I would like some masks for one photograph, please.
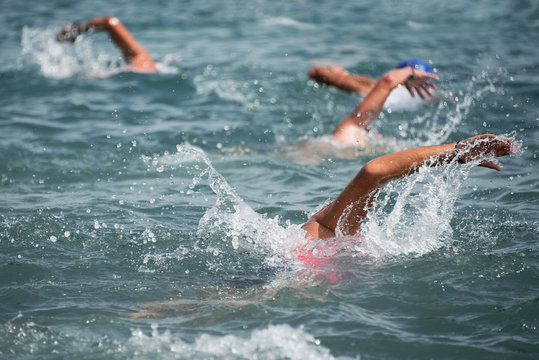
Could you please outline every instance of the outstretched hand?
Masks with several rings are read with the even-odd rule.
[[[518,143],[509,139],[496,136],[492,134],[485,134],[469,138],[465,140],[457,142],[455,145],[455,155],[460,163],[465,163],[479,159],[484,158],[505,156],[514,153],[518,152]],[[478,164],[480,166],[500,171],[501,167],[497,163],[492,160],[484,159]]]
[[[404,83],[407,90],[408,90],[412,97],[415,97],[414,90],[415,90],[421,99],[425,100],[426,98],[425,94],[431,97],[433,96],[431,89],[437,89],[436,85],[430,79],[438,80],[437,76],[430,73],[412,68],[412,75],[407,78]]]
[[[432,91],[438,87],[430,80],[439,80],[436,75],[408,66],[404,68],[399,68],[391,70],[388,74],[393,82],[393,86],[396,86],[400,84],[404,85],[413,98],[417,92],[417,94],[421,99],[426,100],[427,96],[433,97]]]
[[[403,83],[413,98],[414,96],[414,89],[421,99],[426,100],[426,93],[429,97],[433,96],[431,89],[437,89],[436,85],[429,79],[438,79],[438,77],[432,74],[419,70],[412,69],[412,75]]]
[[[80,25],[80,24],[76,23],[78,24],[68,24],[63,27],[57,34],[56,37],[57,41],[62,42],[69,42],[74,43],[81,32]]]

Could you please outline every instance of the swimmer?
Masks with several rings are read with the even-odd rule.
[[[466,163],[477,160],[481,166],[499,171],[501,167],[490,158],[505,156],[516,152],[517,144],[511,140],[490,134],[483,134],[454,143],[414,148],[382,156],[374,159],[365,164],[352,180],[337,197],[312,216],[302,227],[306,232],[306,238],[315,239],[332,238],[336,236],[336,230],[338,223],[343,234],[353,236],[359,234],[361,225],[374,201],[379,189],[388,182],[415,173],[422,165],[438,166],[455,161],[459,163]],[[346,218],[342,218],[346,212]]]
[[[436,87],[433,81],[439,78],[430,72],[428,68],[421,69],[413,61],[406,61],[384,74],[369,90],[367,95],[356,107],[353,111],[339,122],[331,134],[325,135],[317,139],[308,141],[287,150],[284,155],[301,163],[315,165],[319,163],[326,157],[348,158],[352,159],[357,157],[364,148],[371,152],[375,147],[366,147],[370,140],[380,137],[378,133],[370,128],[371,123],[382,109],[392,91],[401,85],[407,97],[411,96],[423,100],[431,98]]]
[[[369,125],[379,113],[392,90],[400,85],[404,85],[412,97],[418,96],[423,100],[433,96],[432,90],[436,89],[436,85],[431,80],[438,80],[437,76],[429,72],[430,69],[421,70],[418,65],[413,62],[409,61],[402,63],[382,76],[372,87],[366,96],[356,107],[354,111],[341,120],[332,133],[334,139],[346,144],[363,146],[369,141]]]
[[[138,72],[157,72],[156,66],[153,60],[147,51],[139,44],[135,40],[124,25],[120,21],[117,17],[109,16],[106,16],[66,25],[57,33],[57,40],[60,42],[69,42],[74,43],[78,36],[91,30],[107,32],[112,40],[121,51],[129,69]]]

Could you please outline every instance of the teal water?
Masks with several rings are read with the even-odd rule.
[[[538,147],[539,97],[539,4],[534,1],[416,1],[412,2],[248,1],[25,1],[4,0],[0,6],[2,57],[0,72],[0,359],[536,359],[539,355]],[[298,228],[319,205],[335,196],[366,162],[376,155],[416,146],[449,142],[486,132],[510,136],[522,144],[518,155],[500,159],[502,172],[469,166],[429,169],[387,187],[373,209],[359,239],[337,239],[317,244],[318,250],[333,254],[335,261],[316,271],[302,268],[290,251],[304,240]],[[373,125],[384,137],[366,150],[347,158],[321,150],[319,139],[356,105],[359,97],[312,83],[306,73],[311,66],[330,62],[376,78],[402,59],[412,57],[428,60],[440,78],[436,98],[426,106],[403,101],[388,105]],[[156,60],[161,73],[148,75],[123,72],[120,55],[103,33],[85,36],[73,47],[56,44],[52,34],[65,23],[107,14],[117,15]],[[307,140],[318,145],[306,150],[297,145]]]

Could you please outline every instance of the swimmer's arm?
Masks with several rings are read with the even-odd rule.
[[[333,132],[334,137],[349,143],[354,141],[350,138],[354,136],[351,130],[359,128],[363,129],[367,131],[370,124],[373,121],[380,111],[387,98],[393,89],[400,84],[405,84],[413,96],[415,91],[420,97],[425,98],[424,91],[429,95],[433,95],[428,88],[437,88],[429,79],[438,79],[435,75],[419,70],[415,70],[409,66],[401,69],[393,69],[381,77],[373,88],[365,98],[359,103],[357,107],[336,126]]]
[[[376,83],[376,80],[366,76],[348,73],[347,71],[339,67],[334,66],[332,67],[314,67],[309,70],[309,76],[317,82],[332,86],[350,93],[358,93],[362,96],[364,96],[373,88]]]
[[[67,41],[74,42],[78,35],[92,30],[104,32],[108,32],[112,40],[122,53],[127,63],[137,70],[156,70],[154,62],[148,52],[139,44],[135,40],[131,34],[118,18],[113,16],[105,16],[84,21],[74,24],[68,24],[58,33],[57,37],[58,41]]]
[[[454,160],[464,163],[491,156],[498,157],[507,155],[515,151],[515,143],[507,139],[497,137],[491,134],[486,134],[470,138],[460,142],[441,145],[421,147],[402,151],[386,155],[373,159],[365,165],[332,203],[314,215],[306,225],[314,221],[328,229],[335,230],[339,221],[345,210],[349,211],[346,221],[341,225],[344,233],[353,235],[358,233],[360,226],[373,202],[377,192],[381,186],[390,181],[413,173],[423,165],[438,166]],[[500,171],[500,167],[491,160],[484,159],[479,165]]]

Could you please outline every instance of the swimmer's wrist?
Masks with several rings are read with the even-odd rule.
[[[88,31],[90,27],[88,25],[86,21],[83,21],[75,23],[75,26],[77,30],[77,35],[84,33]]]
[[[461,141],[457,141],[454,146],[454,158],[457,162],[461,164],[465,163],[464,159],[463,158],[463,153],[462,148],[458,145],[460,145]]]

